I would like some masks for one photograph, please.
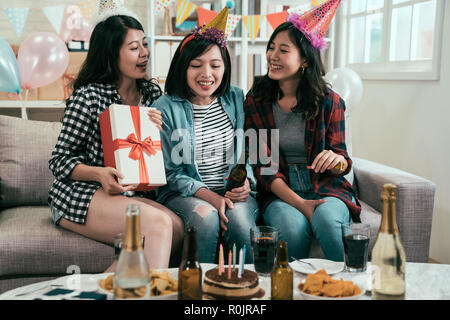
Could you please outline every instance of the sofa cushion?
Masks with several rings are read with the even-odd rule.
[[[70,266],[69,273],[73,273],[77,265],[81,273],[95,273],[102,272],[110,266],[114,258],[114,251],[112,246],[93,240],[54,225],[51,219],[50,207],[46,206],[26,206],[6,209],[0,212],[0,276],[11,275],[35,275],[66,274]]]
[[[0,141],[0,159],[1,207],[10,207],[20,205],[32,205],[47,204],[48,195],[48,191],[54,179],[52,174],[48,167],[48,161],[55,146],[61,127],[61,123],[55,122],[35,121],[6,116],[0,116],[0,126],[2,134],[2,138]]]
[[[375,243],[381,222],[381,213],[376,210],[366,203],[360,200],[361,208],[361,213],[360,217],[362,223],[366,223],[370,225],[370,234],[369,249],[370,253]]]

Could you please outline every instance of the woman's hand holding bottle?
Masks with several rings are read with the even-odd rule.
[[[251,192],[249,180],[247,179],[246,179],[243,186],[241,187],[235,188],[230,191],[227,191],[224,196],[234,202],[246,202]]]

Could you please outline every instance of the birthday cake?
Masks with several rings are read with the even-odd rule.
[[[243,274],[239,278],[237,268],[232,271],[230,279],[229,280],[227,269],[219,275],[219,269],[215,268],[207,271],[204,276],[203,293],[217,299],[224,299],[228,300],[235,299],[250,299],[264,294],[259,287],[258,275],[254,272],[249,270],[244,270]]]

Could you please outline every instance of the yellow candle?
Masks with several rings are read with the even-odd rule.
[[[219,275],[222,275],[223,269],[224,259],[223,248],[222,244],[220,244],[219,257]]]

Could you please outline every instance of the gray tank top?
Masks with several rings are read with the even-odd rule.
[[[305,149],[304,139],[305,133],[305,121],[302,114],[291,112],[286,112],[282,110],[276,101],[273,106],[273,111],[275,126],[279,131],[280,149],[289,164],[307,164],[307,155]]]

